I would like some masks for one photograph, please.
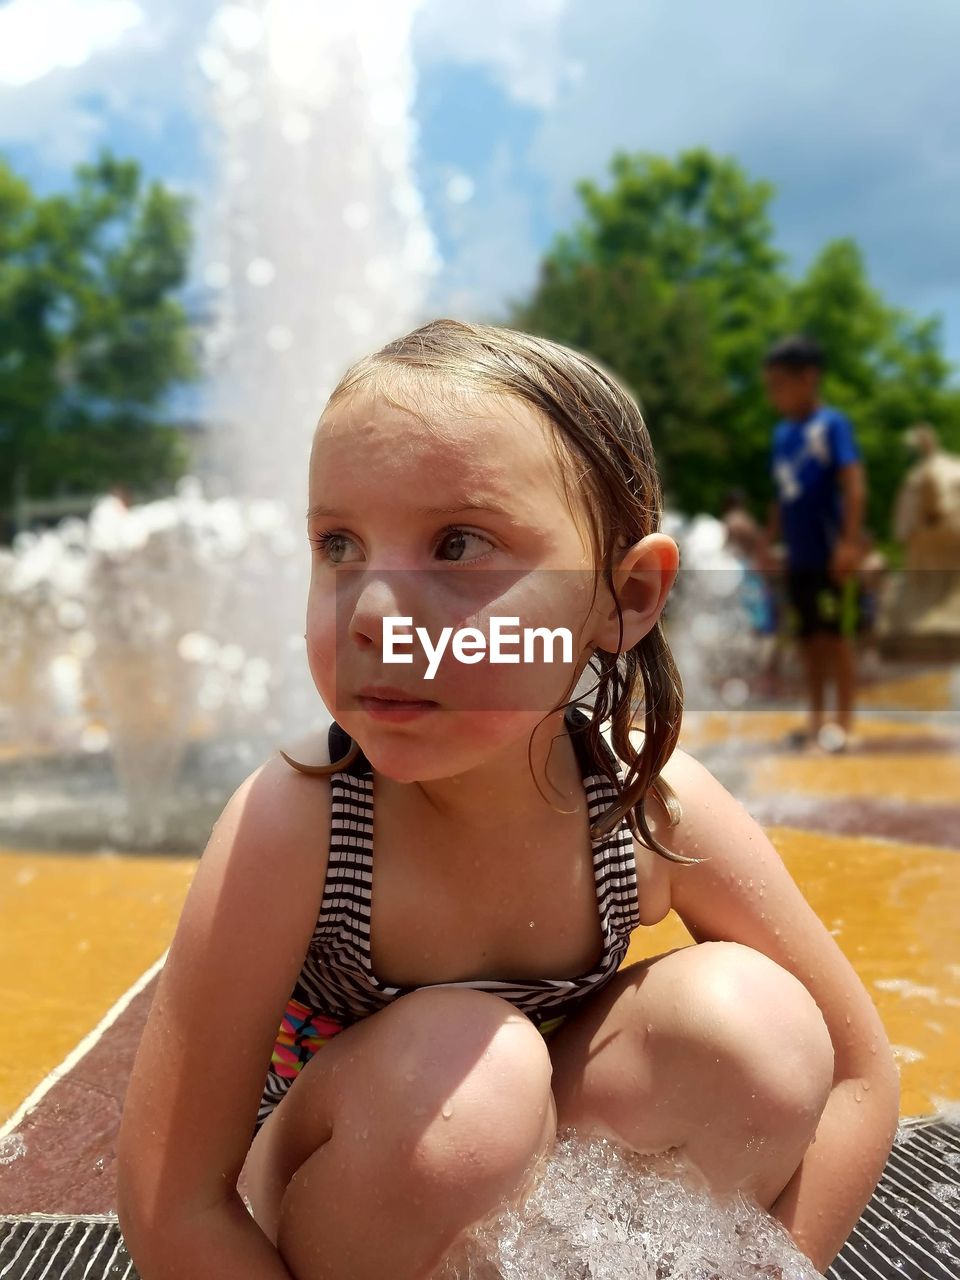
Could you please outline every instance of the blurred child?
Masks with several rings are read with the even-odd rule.
[[[774,429],[771,462],[778,500],[772,508],[768,533],[771,544],[782,534],[786,547],[786,589],[791,608],[793,632],[799,642],[804,668],[808,705],[807,726],[790,736],[796,745],[819,742],[829,750],[844,750],[853,728],[856,686],[854,643],[858,587],[855,576],[862,553],[862,523],[865,500],[864,472],[852,426],[845,414],[821,401],[820,386],[825,355],[813,339],[799,335],[784,339],[769,350],[763,364],[767,396],[783,417]],[[831,684],[836,690],[836,723],[824,734],[825,692]]]

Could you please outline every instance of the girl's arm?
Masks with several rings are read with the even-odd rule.
[[[118,1214],[122,1232],[143,1280],[204,1280],[211,1276],[229,1276],[233,1280],[290,1280],[282,1258],[248,1213],[235,1186],[251,1142],[259,1102],[283,1008],[291,992],[316,923],[325,877],[330,794],[324,779],[306,777],[274,758],[251,775],[234,793],[214,827],[194,877],[156,991],[127,1089],[118,1148]]]
[[[709,772],[684,752],[676,752],[663,773],[683,805],[682,821],[672,829],[662,820],[653,831],[669,849],[689,856],[710,858],[697,867],[669,863],[672,905],[696,941],[725,940],[739,942],[767,955],[803,982],[819,1006],[835,1049],[834,1084],[812,1146],[771,1210],[821,1272],[830,1264],[851,1232],[879,1180],[896,1131],[899,1105],[899,1074],[879,1014],[851,964],[797,887],[763,830]]]

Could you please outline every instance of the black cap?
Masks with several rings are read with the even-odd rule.
[[[763,362],[765,367],[776,366],[799,370],[814,367],[820,369],[824,367],[825,361],[823,349],[815,339],[803,334],[794,334],[781,339],[772,345],[767,352]]]

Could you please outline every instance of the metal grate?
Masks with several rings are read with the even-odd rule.
[[[956,1280],[960,1273],[960,1124],[940,1121],[902,1126],[878,1187],[837,1260],[827,1273],[830,1280]],[[0,1280],[138,1280],[138,1275],[124,1247],[116,1219],[35,1215],[27,1217],[0,1219]]]
[[[116,1218],[76,1218],[48,1215],[34,1216],[0,1220],[0,1278],[6,1280],[138,1280],[137,1273],[124,1247]]]
[[[960,1273],[960,1124],[943,1120],[902,1126],[886,1165],[882,1179],[845,1246],[827,1274],[833,1280],[956,1280]]]

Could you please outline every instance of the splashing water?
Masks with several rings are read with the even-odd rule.
[[[302,542],[293,577],[281,582],[268,572],[261,574],[258,609],[237,619],[236,640],[245,650],[254,646],[267,616],[281,640],[299,638],[311,564],[303,531],[311,434],[329,393],[350,362],[426,319],[427,295],[441,260],[416,180],[412,25],[422,0],[355,0],[348,6],[305,4],[297,0],[248,0],[216,4],[197,60],[209,86],[209,112],[218,163],[218,182],[202,230],[211,323],[204,337],[208,415],[215,425],[207,439],[209,463],[231,491],[283,503]],[[288,673],[289,696],[279,710],[287,733],[299,733],[325,717],[303,661]]]
[[[462,1249],[446,1261],[440,1273],[442,1280],[758,1280],[761,1276],[778,1280],[819,1280],[819,1274],[775,1219],[740,1194],[717,1199],[705,1189],[676,1154],[640,1157],[600,1137],[586,1141],[571,1135],[561,1138],[541,1168],[538,1181],[523,1206],[503,1211],[472,1231]]]
[[[216,4],[197,60],[206,79],[220,175],[203,231],[207,254],[203,275],[211,294],[214,323],[205,335],[211,409],[220,429],[215,447],[234,488],[289,503],[302,521],[306,498],[305,472],[310,433],[328,392],[352,359],[401,333],[421,314],[439,257],[416,181],[412,24],[421,0],[356,0],[348,7],[303,4],[295,0],[249,0]]]

